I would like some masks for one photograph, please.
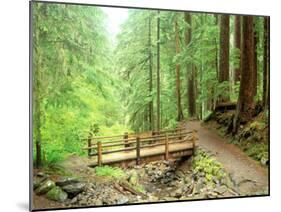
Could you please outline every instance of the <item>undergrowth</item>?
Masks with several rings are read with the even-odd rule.
[[[205,178],[207,182],[212,183],[215,177],[218,180],[222,180],[225,176],[226,178],[226,173],[223,168],[221,164],[209,156],[205,152],[200,149],[197,149],[194,156],[192,166],[195,173],[200,173],[204,174]]]
[[[105,176],[114,178],[119,179],[126,178],[126,173],[121,169],[116,167],[106,166],[103,166],[99,167],[95,167],[94,171],[97,176]]]

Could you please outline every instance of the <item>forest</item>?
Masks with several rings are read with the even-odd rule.
[[[257,103],[267,110],[268,102],[268,18],[264,17],[182,12],[138,10],[130,10],[128,19],[123,24],[115,46],[111,43],[104,21],[107,17],[100,8],[68,5],[38,4],[34,5],[33,74],[34,109],[33,113],[35,154],[38,164],[53,162],[61,159],[68,153],[76,152],[82,154],[78,137],[91,129],[95,135],[116,134],[126,132],[137,132],[175,127],[181,120],[193,118],[202,120],[215,109],[216,105],[225,102],[237,102],[237,109],[233,124],[233,131],[237,130],[237,122],[242,119],[251,120]]]
[[[33,123],[34,154],[37,166],[61,160],[69,153],[83,154],[79,138],[90,130],[96,135],[116,134],[126,132],[136,132],[156,130],[176,127],[181,120],[196,119],[203,120],[222,102],[237,102],[236,114],[233,120],[233,134],[237,129],[240,121],[250,120],[254,116],[256,104],[268,111],[269,85],[269,63],[268,36],[269,26],[267,17],[164,11],[129,9],[127,20],[123,23],[114,46],[110,39],[106,27],[106,15],[100,7],[94,7],[38,3],[33,6],[33,19],[34,23],[33,36]]]

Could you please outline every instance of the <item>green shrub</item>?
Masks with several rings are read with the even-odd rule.
[[[116,167],[107,166],[104,166],[100,167],[95,167],[95,169],[94,170],[97,176],[103,176],[112,177],[117,179],[124,178],[126,177],[126,173],[121,169]]]
[[[195,172],[200,172],[204,173],[206,181],[209,182],[210,182],[214,179],[212,178],[215,177],[219,180],[220,180],[226,176],[226,174],[221,164],[217,162],[209,156],[203,151],[199,149],[197,149],[193,160],[193,164],[192,165]]]

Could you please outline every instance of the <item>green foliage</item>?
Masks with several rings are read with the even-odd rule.
[[[92,125],[96,125],[95,135],[102,135],[105,133],[121,133],[128,129],[122,120],[123,112],[117,91],[122,83],[119,83],[115,73],[112,68],[112,60],[110,59],[112,54],[111,44],[106,33],[104,22],[105,16],[100,8],[94,7],[71,5],[39,3],[35,2],[32,4],[33,12],[34,31],[33,36],[34,45],[33,52],[33,77],[34,109],[33,113],[34,123],[34,141],[40,139],[43,152],[44,162],[51,163],[62,160],[70,154],[75,153],[81,155],[86,154],[81,148],[86,145],[80,139],[89,135],[85,132],[89,131]]]
[[[160,11],[160,41],[156,32],[158,12],[151,10],[130,10],[128,19],[123,23],[115,45],[110,41],[106,26],[106,16],[100,7],[57,4],[47,4],[33,1],[32,5],[33,33],[33,84],[33,143],[41,141],[44,163],[53,163],[64,159],[70,154],[86,155],[82,148],[85,144],[80,138],[87,138],[89,134],[97,136],[136,131],[134,132],[146,131],[150,129],[150,103],[153,110],[152,125],[156,126],[156,101],[157,97],[156,84],[157,44],[160,43],[160,102],[161,128],[175,128],[178,124],[177,120],[176,77],[176,65],[180,66],[180,73],[182,108],[185,117],[189,117],[188,110],[188,84],[191,74],[195,80],[194,85],[197,113],[199,117],[203,118],[210,113],[219,97],[226,95],[233,101],[237,100],[240,83],[230,83],[230,81],[219,83],[217,66],[219,58],[219,26],[214,15],[202,13],[191,13],[192,20],[190,25],[186,23],[183,12]],[[262,53],[263,19],[255,18],[255,30],[259,36],[258,45],[258,79],[262,80]],[[230,71],[233,75],[233,70],[237,67],[240,61],[238,49],[235,49],[231,40],[230,45]],[[176,54],[175,39],[175,21],[178,25],[180,53]],[[191,42],[185,45],[185,38],[188,28],[192,31]],[[262,95],[262,83],[260,83],[256,99],[260,99]],[[231,33],[233,37],[233,16],[231,16]],[[150,66],[152,70],[152,78],[150,74]],[[150,89],[150,81],[152,81],[152,89]]]
[[[256,160],[261,162],[264,166],[269,161],[268,152],[268,145],[263,143],[254,143],[248,148],[246,150],[247,155],[248,155]]]
[[[125,178],[126,177],[126,173],[121,169],[117,167],[105,166],[101,166],[103,167],[95,167],[95,174],[98,176],[105,176],[114,178],[119,179]]]
[[[226,174],[221,164],[216,161],[209,156],[203,151],[199,149],[197,149],[194,156],[193,163],[192,165],[195,172],[200,172],[204,173],[206,181],[208,182],[212,182],[213,181],[213,177],[215,177],[219,180],[224,179],[222,178],[226,177]]]

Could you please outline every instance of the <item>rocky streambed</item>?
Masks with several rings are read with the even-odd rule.
[[[222,166],[201,150],[197,150],[195,156],[189,159],[169,161],[157,161],[137,166],[130,167],[125,169],[108,167],[103,167],[108,171],[101,174],[95,169],[91,169],[86,176],[73,177],[65,176],[54,176],[40,172],[34,176],[34,196],[39,196],[52,201],[56,202],[55,207],[74,207],[89,206],[112,205],[148,202],[175,201],[179,200],[198,199],[228,197],[244,195],[239,192],[239,183],[234,181],[229,174],[225,172]],[[38,201],[35,205],[36,208],[43,208]],[[106,176],[118,171],[119,175]],[[246,183],[254,183],[250,181]],[[48,205],[43,206],[48,208]]]

